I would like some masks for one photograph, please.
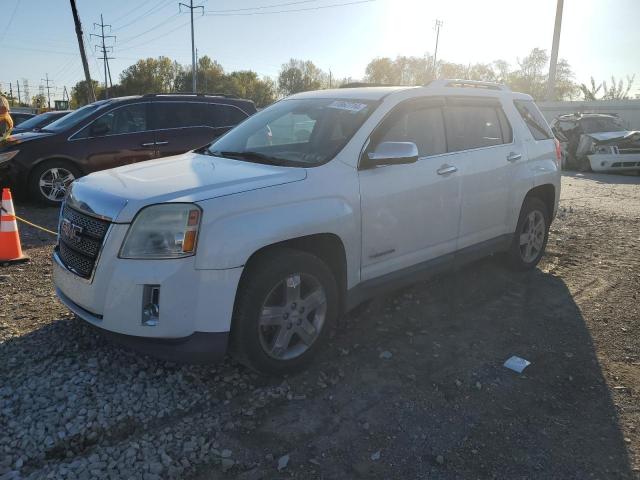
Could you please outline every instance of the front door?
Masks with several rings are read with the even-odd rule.
[[[78,151],[84,153],[83,169],[88,172],[101,170],[152,159],[156,156],[154,133],[149,130],[147,123],[147,103],[138,103],[118,107],[102,115],[80,132],[71,140]]]
[[[418,161],[412,164],[383,166],[359,171],[361,197],[362,227],[362,280],[367,280],[451,253],[455,250],[460,212],[460,179],[455,164],[455,156],[446,155],[447,148],[442,106],[434,99],[413,99],[396,107],[372,135],[364,154],[374,150],[379,143],[386,141],[413,142],[417,145],[420,157]]]

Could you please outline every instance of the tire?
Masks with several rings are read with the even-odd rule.
[[[508,258],[510,266],[516,270],[529,270],[536,267],[543,255],[547,244],[550,221],[550,214],[547,207],[543,201],[535,197],[530,197],[525,199],[520,214],[513,240],[508,252]]]
[[[249,264],[240,283],[232,324],[230,347],[233,356],[248,367],[261,373],[281,375],[298,371],[308,364],[326,341],[331,326],[338,318],[340,297],[334,276],[328,266],[316,256],[293,249],[280,248],[268,251]]]
[[[80,170],[71,163],[63,160],[50,160],[36,166],[31,172],[29,179],[28,188],[31,199],[45,205],[54,206],[59,206],[64,199],[69,186],[73,181],[81,176]]]

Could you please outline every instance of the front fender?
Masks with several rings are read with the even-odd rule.
[[[205,202],[202,226],[198,246],[196,269],[226,269],[244,266],[253,253],[264,247],[288,240],[314,234],[329,233],[337,235],[343,242],[347,259],[347,268],[349,273],[356,271],[359,258],[359,222],[356,217],[357,213],[346,199],[335,197],[316,198],[299,201],[288,201],[283,195],[281,204],[257,207],[251,202],[244,208],[234,208],[233,204],[248,199],[234,195]],[[230,212],[220,216],[215,215],[215,211]]]

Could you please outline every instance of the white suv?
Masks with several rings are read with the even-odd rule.
[[[219,359],[228,348],[251,368],[278,373],[294,370],[306,363],[323,344],[330,326],[340,315],[384,290],[395,289],[481,256],[505,251],[512,265],[521,270],[535,267],[544,252],[549,226],[556,212],[560,189],[559,146],[530,96],[512,92],[502,85],[459,80],[439,80],[425,87],[383,87],[314,91],[291,96],[252,116],[205,149],[92,174],[76,181],[62,209],[58,243],[54,255],[54,276],[58,297],[80,318],[142,351],[171,360],[205,361]]]

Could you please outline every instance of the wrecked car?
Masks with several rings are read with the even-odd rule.
[[[562,149],[562,169],[576,169],[580,171],[613,172],[640,172],[640,131],[632,131],[626,130],[621,120],[614,114],[578,114],[560,115],[551,122],[553,132],[561,143]]]

